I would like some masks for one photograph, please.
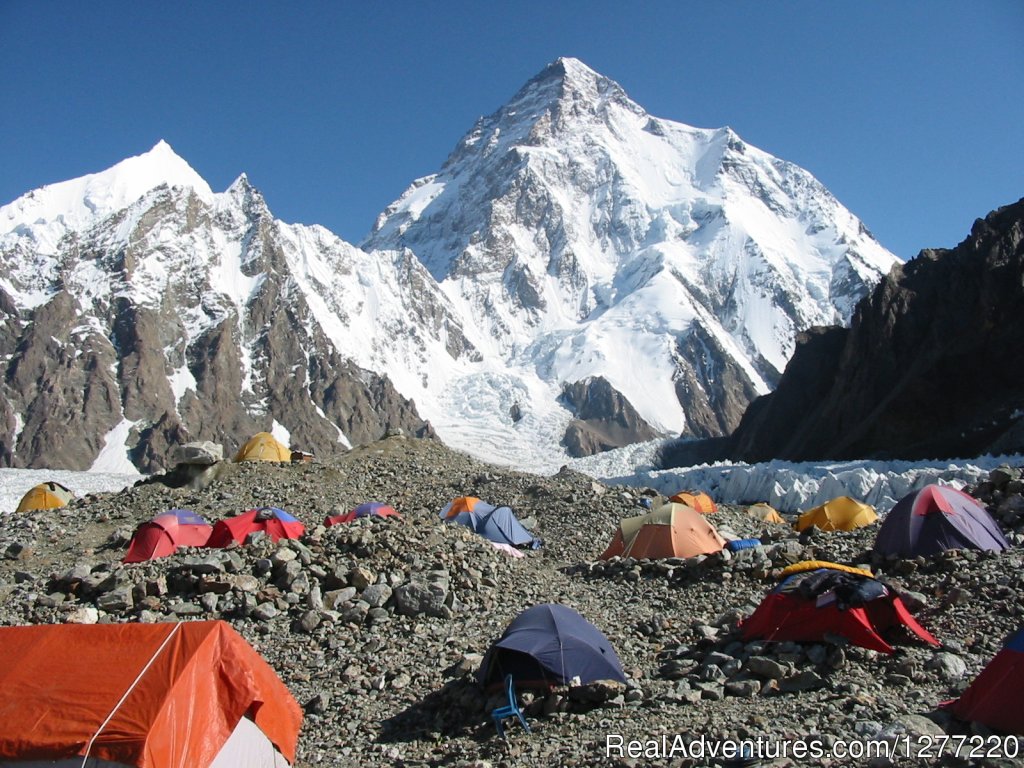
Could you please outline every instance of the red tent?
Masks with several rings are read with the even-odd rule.
[[[352,510],[345,514],[326,517],[324,523],[326,527],[341,523],[349,523],[359,518],[370,516],[377,516],[381,517],[398,516],[397,512],[392,506],[377,502],[368,502],[358,506]]]
[[[294,539],[301,537],[305,530],[304,525],[290,514],[278,508],[266,507],[246,512],[236,517],[218,521],[215,526],[206,546],[220,548],[227,547],[233,542],[242,544],[250,533],[264,532],[275,542],[283,538]]]
[[[246,766],[250,768],[275,768],[294,761],[302,710],[272,668],[229,624],[220,621],[143,624],[45,625],[0,628],[3,693],[0,697],[0,764],[69,767],[97,765],[142,768],[161,766]]]
[[[898,596],[875,579],[829,568],[823,568],[796,573],[788,577],[769,593],[752,615],[742,623],[743,638],[748,641],[758,639],[773,641],[822,641],[827,633],[846,637],[852,644],[890,654],[895,649],[878,634],[891,626],[903,625],[923,640],[938,647],[939,642],[913,618]]]
[[[176,509],[156,516],[149,521],[140,525],[133,536],[123,562],[128,563],[142,562],[171,555],[181,546],[205,547],[213,529],[206,520],[192,511]]]
[[[981,672],[957,700],[948,705],[951,713],[961,720],[978,722],[990,728],[1007,733],[1024,735],[1024,709],[1021,705],[1021,692],[1024,687],[1024,628],[1011,636],[1004,646]]]

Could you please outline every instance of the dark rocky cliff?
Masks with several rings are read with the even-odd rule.
[[[760,461],[776,458],[796,460],[890,457],[913,459],[972,456],[990,452],[1024,451],[1024,314],[1024,203],[1023,199],[975,222],[969,237],[953,250],[924,250],[913,260],[895,269],[858,305],[850,330],[826,329],[804,334],[775,392],[753,402],[724,450],[733,459]]]

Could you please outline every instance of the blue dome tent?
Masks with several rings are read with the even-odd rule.
[[[452,517],[447,518],[446,522],[455,522],[466,526],[493,542],[517,547],[527,545],[534,549],[541,547],[541,541],[531,535],[515,516],[511,508],[504,506],[494,508],[489,505],[482,504],[472,511],[463,511]],[[482,506],[484,511],[478,511]]]
[[[506,675],[512,675],[517,687],[547,687],[558,684],[567,684],[575,677],[583,684],[599,680],[615,680],[625,683],[625,677],[620,661],[604,634],[573,609],[560,604],[543,604],[525,610],[511,622],[499,640],[492,645],[482,662],[478,680],[486,688],[502,684]]]

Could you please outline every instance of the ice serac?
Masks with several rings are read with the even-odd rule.
[[[216,194],[165,143],[101,173],[35,191],[0,210],[0,327],[0,465],[89,469],[102,455],[125,455],[142,471],[155,471],[174,461],[170,446],[188,440],[212,440],[232,449],[255,432],[282,425],[298,448],[325,454],[374,439],[397,427],[413,434],[432,434],[431,428],[381,371],[397,366],[373,356],[382,354],[372,332],[362,335],[361,313],[380,286],[356,280],[375,259],[387,260],[392,282],[398,281],[401,254],[368,255],[319,228],[286,225],[274,219],[259,192],[242,176],[224,193]],[[407,320],[417,327],[444,327],[443,301],[425,289],[418,306],[432,308],[428,321]],[[376,311],[374,328],[400,332],[401,322]],[[443,342],[462,351],[454,326]],[[334,289],[341,280],[353,283],[344,291]]]
[[[730,456],[751,462],[777,457],[796,460],[876,457],[914,459],[938,459],[1024,451],[1024,383],[1024,322],[1019,311],[1024,302],[1024,203],[1023,199],[976,221],[968,238],[952,250],[926,250],[887,276],[856,308],[851,328],[819,329],[803,337],[775,392],[754,402],[731,440]]]
[[[562,387],[589,378],[606,381],[653,431],[707,437],[731,432],[750,400],[775,386],[801,331],[816,325],[848,322],[856,302],[898,261],[810,173],[745,143],[730,128],[700,129],[651,116],[615,82],[566,57],[549,65],[492,115],[480,119],[436,173],[418,180],[380,215],[363,248],[413,251],[455,304],[471,312],[473,346],[522,381],[541,380],[538,398],[557,397]],[[442,430],[441,435],[458,443],[460,434]]]

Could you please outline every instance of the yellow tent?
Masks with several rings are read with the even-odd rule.
[[[873,507],[846,496],[841,496],[831,500],[802,514],[799,518],[795,526],[798,531],[802,531],[810,527],[815,526],[826,531],[848,531],[869,525],[878,519]]]
[[[254,461],[285,462],[291,462],[291,450],[279,442],[269,432],[260,432],[255,435],[240,449],[235,457],[235,462]]]
[[[761,502],[752,505],[747,508],[747,513],[761,521],[770,523],[783,524],[786,522],[775,509],[766,503]]]
[[[609,559],[615,556],[656,559],[672,557],[691,557],[702,554],[710,554],[721,551],[725,543],[705,517],[689,506],[679,503],[669,503],[648,514],[623,519],[610,544],[599,559]]]
[[[22,498],[16,510],[17,513],[59,508],[67,505],[74,497],[73,493],[65,487],[55,482],[50,481],[34,486]]]

